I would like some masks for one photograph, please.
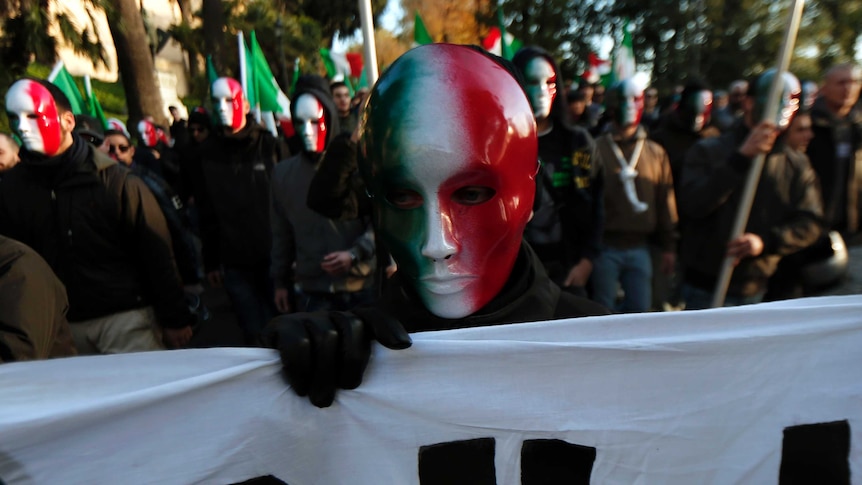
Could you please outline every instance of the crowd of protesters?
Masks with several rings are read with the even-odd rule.
[[[247,346],[259,345],[261,332],[274,315],[301,311],[346,310],[373,302],[378,289],[398,270],[375,238],[370,215],[361,198],[332,212],[312,210],[306,201],[362,184],[355,172],[362,102],[368,91],[353,93],[349,85],[303,75],[292,96],[291,118],[274,133],[259,123],[235,79],[219,78],[211,87],[211,108],[195,107],[186,118],[173,106],[169,129],[149,119],[138,120],[131,131],[121,120],[109,119],[106,127],[86,116],[74,116],[63,93],[45,80],[19,79],[5,95],[12,134],[0,134],[0,362],[79,354],[112,353],[185,347],[200,324],[205,326],[200,294],[223,286]],[[862,111],[858,107],[862,70],[851,64],[834,65],[814,84],[785,74],[780,113],[764,113],[764,100],[775,73],[716,87],[694,79],[661,100],[659,91],[626,78],[611,85],[565,84],[554,59],[542,49],[526,47],[513,58],[536,121],[540,164],[532,218],[523,234],[554,283],[620,313],[709,308],[723,261],[731,257],[734,269],[724,304],[733,305],[810,295],[845,276],[847,244],[858,243],[862,188]],[[752,161],[762,155],[765,160],[748,224],[741,236],[730,237]]]

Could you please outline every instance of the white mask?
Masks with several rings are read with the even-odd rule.
[[[311,94],[302,94],[297,98],[293,121],[296,128],[296,132],[301,136],[306,150],[313,153],[320,153],[324,151],[326,142],[327,128],[325,120],[324,108],[320,101]]]

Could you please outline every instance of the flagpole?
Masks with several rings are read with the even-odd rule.
[[[241,30],[237,35],[239,60],[240,74],[240,82],[246,99],[248,99],[248,81],[247,77],[248,75],[246,62],[245,47],[243,33]]]
[[[783,76],[788,70],[801,20],[805,0],[795,0],[788,21],[783,42],[780,48],[776,69],[776,73],[772,80],[764,114],[764,120],[769,120],[777,110],[783,89]],[[740,203],[732,229],[730,240],[735,240],[743,234],[749,218],[760,177],[766,158],[766,154],[759,154],[754,158],[741,196]],[[735,258],[731,256],[725,256],[713,298],[712,308],[723,306],[733,271]]]
[[[364,52],[367,80],[370,86],[374,85],[378,78],[378,70],[372,11],[370,0],[358,0],[364,41]]]
[[[64,63],[62,60],[58,60],[55,64],[52,70],[47,79],[48,82],[53,82],[59,74],[63,67],[64,67]]]

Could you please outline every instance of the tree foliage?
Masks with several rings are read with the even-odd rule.
[[[524,45],[534,45],[546,49],[558,60],[566,82],[570,81],[584,70],[589,53],[598,50],[600,36],[609,34],[613,31],[605,7],[609,2],[597,0],[505,0],[502,5],[505,20],[508,25],[507,31],[522,41]],[[496,6],[492,7],[479,15],[490,25],[495,25]]]
[[[361,21],[359,9],[357,0],[284,0],[280,2],[286,12],[296,16],[304,16],[313,20],[318,24],[322,37],[325,41],[326,46],[330,47],[336,36],[345,39],[351,36],[355,31],[361,27]],[[378,22],[379,16],[386,8],[388,0],[371,0],[374,24]]]
[[[487,35],[489,23],[483,21],[482,16],[477,16],[477,12],[483,12],[488,10],[493,2],[489,0],[401,0],[404,16],[402,20],[402,24],[410,27],[403,29],[404,40],[413,43],[413,22],[417,11],[429,33],[435,42],[441,42],[467,44],[478,44],[483,37]]]
[[[627,18],[633,27],[634,48],[639,67],[651,72],[654,83],[665,92],[693,77],[706,79],[717,87],[724,87],[732,80],[755,74],[773,65],[781,42],[791,2],[769,0],[505,0],[502,5],[510,32],[525,42],[543,47],[557,56],[567,80],[585,70],[589,52],[599,52],[602,36],[611,36],[617,43],[622,37],[621,26]],[[823,70],[836,63],[855,59],[859,35],[858,26],[862,20],[862,0],[812,0],[806,2],[805,13],[791,69],[803,78],[818,78]],[[494,5],[477,13],[477,18],[493,26]]]

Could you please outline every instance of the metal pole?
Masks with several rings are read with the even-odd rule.
[[[378,72],[372,12],[370,0],[358,0],[360,13],[362,30],[364,41],[364,52],[366,75],[368,83],[372,86],[376,83],[378,76]]]
[[[805,0],[794,0],[794,2],[778,57],[776,72],[771,84],[764,115],[766,120],[770,119],[777,110],[783,89],[783,75],[788,70],[801,20]],[[760,177],[766,158],[766,154],[759,154],[753,161],[743,190],[730,238],[731,241],[741,236],[747,225]],[[713,297],[712,308],[723,306],[730,281],[732,277],[734,258],[726,255]]]

